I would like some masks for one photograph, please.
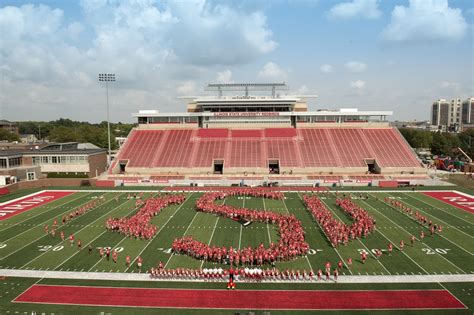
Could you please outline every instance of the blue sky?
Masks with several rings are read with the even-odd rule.
[[[295,93],[320,95],[318,99],[310,101],[310,109],[325,108],[357,107],[361,109],[395,110],[394,119],[428,119],[430,105],[434,99],[474,96],[474,15],[473,0],[422,0],[388,1],[366,0],[326,1],[322,0],[230,1],[160,1],[146,0],[18,1],[0,0],[0,118],[14,120],[48,120],[63,117],[80,120],[97,121],[105,119],[105,90],[97,81],[98,72],[115,72],[118,78],[111,90],[112,121],[132,121],[131,113],[143,109],[157,109],[163,112],[184,111],[185,105],[177,96],[202,94],[202,87],[209,82],[251,82],[286,81]]]

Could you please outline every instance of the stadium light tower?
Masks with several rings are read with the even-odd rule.
[[[107,111],[107,119],[108,139],[108,151],[107,166],[108,168],[110,164],[111,150],[111,141],[110,126],[109,101],[109,97],[108,88],[109,82],[115,82],[115,74],[105,73],[101,74],[99,74],[99,82],[105,82],[106,87],[106,91]]]

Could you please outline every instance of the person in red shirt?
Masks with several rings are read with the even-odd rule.
[[[73,246],[74,242],[74,235],[72,234],[70,234],[69,239],[70,242],[70,246]]]
[[[393,246],[391,242],[388,244],[388,249],[389,255],[391,255],[393,250]]]
[[[317,273],[317,279],[319,282],[322,278],[322,272],[320,268]]]
[[[343,267],[343,263],[341,259],[338,263],[338,270],[341,271]]]
[[[325,268],[326,272],[329,271],[330,273],[331,265],[329,261],[327,263],[326,261]]]
[[[115,250],[113,252],[113,259],[114,263],[117,263],[118,252]]]
[[[365,262],[367,258],[367,254],[364,250],[362,253],[361,251],[361,259],[363,264],[365,264]]]
[[[352,258],[348,258],[347,262],[348,268],[351,268],[352,264]]]
[[[104,254],[103,248],[101,246],[99,250],[100,258],[103,258]]]
[[[126,257],[126,265],[128,269],[130,266],[130,261],[131,263],[130,257],[128,254]]]
[[[380,249],[376,249],[375,252],[376,258],[379,259],[382,255],[382,251]]]
[[[137,267],[139,268],[139,272],[141,272],[142,264],[143,262],[141,256],[138,256],[137,261]]]

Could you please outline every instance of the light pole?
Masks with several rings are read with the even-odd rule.
[[[108,139],[108,151],[107,166],[111,165],[110,164],[111,150],[111,136],[110,132],[109,105],[108,82],[115,82],[115,74],[105,73],[103,74],[99,74],[99,82],[105,82],[106,86],[106,90],[107,110],[107,119]]]

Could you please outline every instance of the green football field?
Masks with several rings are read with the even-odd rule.
[[[194,204],[203,193],[186,193],[187,199],[183,204],[166,207],[151,222],[159,228],[153,240],[147,241],[134,239],[105,229],[105,221],[110,217],[124,217],[133,215],[136,211],[134,199],[128,200],[128,191],[79,191],[72,194],[7,219],[0,222],[0,269],[52,271],[138,273],[135,257],[142,256],[144,272],[162,261],[166,269],[189,268],[229,267],[198,260],[182,255],[171,254],[171,245],[174,239],[188,235],[199,241],[212,245],[239,248],[277,243],[279,239],[278,230],[274,225],[255,222],[246,227],[236,221],[195,211]],[[304,193],[286,192],[284,201],[250,197],[227,197],[224,202],[229,205],[295,215],[303,223],[306,241],[311,245],[308,255],[288,262],[276,262],[277,269],[314,270],[323,269],[328,260],[334,267],[340,259],[345,263],[350,257],[354,261],[350,269],[345,265],[340,275],[437,275],[474,274],[474,215],[468,212],[418,192],[372,190],[360,192],[340,192],[366,210],[377,220],[377,230],[366,238],[350,241],[347,246],[331,247],[326,237],[301,200]],[[0,280],[3,286],[12,286],[10,293],[0,296],[0,310],[18,310],[30,312],[35,308],[9,303],[13,298],[30,285],[39,280],[43,283],[58,281],[71,284],[81,280],[65,280],[18,278]],[[427,227],[421,225],[405,214],[393,208],[383,201],[385,197],[399,200],[443,227],[442,233],[431,236]],[[61,226],[61,216],[101,196],[105,197],[106,202]],[[472,310],[471,282],[443,284]],[[335,192],[320,194],[322,200],[338,219],[350,225],[351,219],[335,205]],[[119,252],[118,263],[99,257],[98,249],[109,247]],[[426,286],[439,288],[440,284],[376,284],[385,288],[414,288]],[[68,236],[73,233],[76,240],[80,239],[83,245],[81,250],[60,239],[59,234],[62,230]],[[44,224],[52,225],[55,218],[60,223],[55,237],[45,233]],[[174,283],[169,286],[214,287],[223,284],[199,283]],[[277,287],[292,288],[306,286],[310,289],[321,289],[322,284],[282,284]],[[418,240],[421,229],[426,233],[424,240],[410,244],[410,236],[414,235]],[[49,307],[43,305],[36,308],[40,311],[58,312],[59,306]],[[331,290],[349,288],[352,284],[331,284]],[[369,257],[364,265],[360,260],[361,251],[369,252]],[[144,198],[159,196],[160,192],[144,191]],[[376,259],[373,253],[376,248],[384,251],[380,259]],[[128,254],[132,259],[132,265],[128,269],[124,261]],[[390,256],[386,250],[388,243],[394,244],[394,250]],[[267,288],[268,284],[245,284],[244,286]],[[404,251],[398,250],[401,239],[405,242]],[[77,307],[77,311],[87,312],[88,307]],[[370,285],[354,284],[356,288]],[[143,284],[158,286],[157,282]],[[120,309],[110,309],[113,314]],[[90,254],[89,245],[94,249]],[[370,289],[378,288],[375,284]]]

